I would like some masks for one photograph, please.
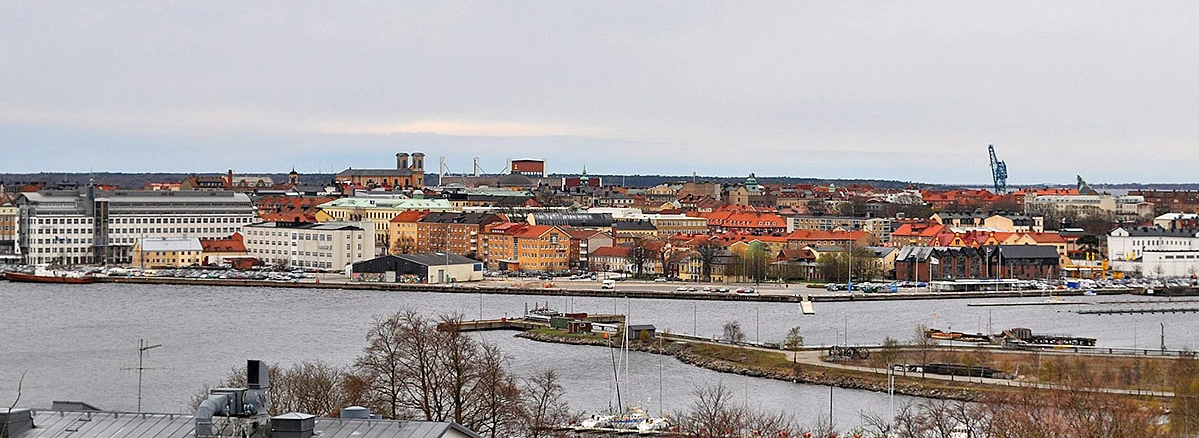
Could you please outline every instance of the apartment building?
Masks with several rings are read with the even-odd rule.
[[[23,193],[17,198],[19,235],[18,246],[26,263],[37,264],[56,262],[67,264],[126,264],[132,262],[132,248],[139,240],[173,238],[225,238],[255,220],[256,209],[245,194],[227,191],[164,191],[126,190],[104,191],[89,188],[84,190],[66,190]]]
[[[890,243],[892,234],[897,226],[890,218],[875,218],[847,216],[824,216],[803,215],[787,217],[787,233],[802,230],[835,231],[833,230],[848,231],[859,230],[867,232],[877,237],[880,243],[885,245]]]
[[[348,265],[375,257],[375,241],[373,229],[369,224],[342,222],[306,223],[264,222],[246,225],[243,232],[245,246],[249,256],[257,258],[267,264],[281,267],[341,271]]]
[[[425,215],[416,222],[416,252],[421,253],[444,252],[472,257],[478,254],[480,241],[479,234],[486,225],[499,222],[506,222],[505,218],[497,214],[479,213],[452,213],[436,212]]]
[[[571,236],[562,228],[557,226],[531,225],[520,223],[505,222],[487,226],[484,234],[484,245],[482,256],[489,270],[506,271],[565,271],[571,268],[570,252]]]

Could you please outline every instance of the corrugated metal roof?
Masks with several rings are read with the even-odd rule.
[[[34,412],[34,428],[13,438],[194,438],[194,420],[191,415],[167,414],[96,412],[77,412],[43,410]],[[317,418],[314,429],[318,438],[441,438],[451,431],[456,435],[479,438],[476,434],[454,423],[444,422],[378,420],[362,420],[331,418]]]

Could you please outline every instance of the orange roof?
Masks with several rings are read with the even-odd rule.
[[[548,225],[528,225],[515,232],[513,236],[533,238],[539,237],[557,227]]]
[[[227,239],[200,239],[203,252],[228,252],[243,253],[247,252],[244,242],[243,237],[240,233],[235,233]]]
[[[398,214],[389,221],[393,223],[415,223],[430,213],[430,210],[408,210]]]
[[[904,224],[892,233],[892,236],[898,236],[911,237],[915,236],[919,237],[928,238],[938,235],[945,227],[940,224]]]

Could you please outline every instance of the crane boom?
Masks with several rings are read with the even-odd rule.
[[[990,164],[992,172],[994,187],[997,194],[1006,194],[1006,180],[1008,176],[1007,170],[1005,162],[998,160],[993,145],[988,145],[990,160]]]

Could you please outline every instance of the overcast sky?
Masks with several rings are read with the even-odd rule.
[[[390,167],[397,151],[425,151],[428,171],[437,172],[437,157],[446,156],[450,172],[470,172],[472,157],[479,156],[487,173],[500,171],[508,158],[545,158],[551,172],[634,173],[876,178],[930,182],[989,183],[987,144],[994,144],[1010,170],[1010,183],[1073,182],[1075,173],[1095,182],[1186,182],[1199,180],[1199,40],[1193,28],[1199,2],[940,2],[511,2],[142,2],[9,2],[0,7],[0,172],[74,171],[275,172]]]

